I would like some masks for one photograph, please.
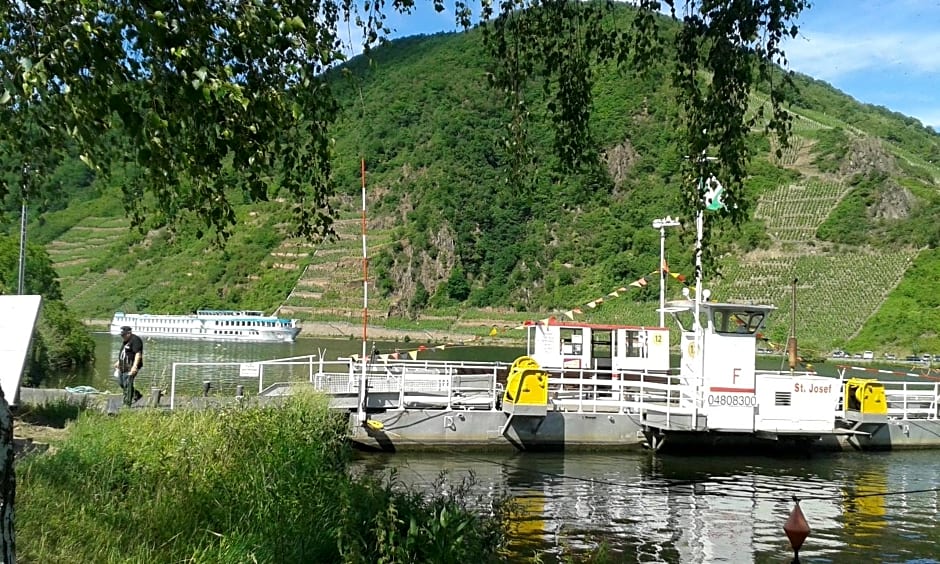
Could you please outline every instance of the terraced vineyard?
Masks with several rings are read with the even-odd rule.
[[[334,223],[334,227],[339,239],[308,248],[309,253],[293,264],[304,265],[293,290],[278,310],[280,314],[289,315],[308,320],[333,320],[342,319],[357,323],[361,318],[363,304],[361,220],[348,212]],[[376,315],[383,315],[389,310],[389,300],[375,293],[375,275],[369,272],[369,309]],[[381,229],[367,232],[368,255],[372,257],[384,246],[390,243],[390,233]]]
[[[773,257],[755,253],[740,260],[728,261],[723,265],[723,279],[715,285],[716,295],[721,301],[744,301],[776,305],[781,311],[772,317],[771,333],[787,335],[791,308],[792,280],[797,279],[797,336],[808,336],[810,341],[826,350],[845,342],[864,324],[901,280],[905,271],[916,256],[916,251],[896,252],[858,252],[811,256],[786,255]]]
[[[814,240],[816,231],[847,190],[841,182],[825,180],[808,180],[803,183],[782,186],[762,196],[755,211],[755,218],[765,221],[770,236],[778,242],[808,242]]]
[[[101,258],[103,249],[118,245],[127,232],[127,220],[120,217],[86,217],[56,240],[45,247],[61,280],[64,301],[69,305],[79,301],[90,292],[107,293],[123,279],[123,273],[112,270],[101,272],[91,267]]]

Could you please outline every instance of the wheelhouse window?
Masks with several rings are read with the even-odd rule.
[[[713,312],[713,325],[716,333],[723,334],[754,334],[762,327],[765,316],[765,313],[760,311],[736,310],[730,309],[726,310],[722,309]]]

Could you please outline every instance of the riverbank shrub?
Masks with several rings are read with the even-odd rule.
[[[18,466],[17,527],[18,553],[25,562],[414,562],[497,561],[504,541],[505,513],[497,503],[487,516],[469,508],[460,497],[442,492],[430,498],[399,490],[392,482],[352,476],[348,470],[351,452],[345,438],[346,420],[330,411],[323,397],[291,397],[276,407],[238,407],[201,411],[126,410],[113,417],[85,411],[54,453],[28,457]]]

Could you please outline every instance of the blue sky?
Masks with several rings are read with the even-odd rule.
[[[862,102],[879,105],[916,118],[940,131],[940,0],[815,0],[812,8],[800,17],[801,35],[785,44],[790,68],[829,83]],[[410,16],[390,15],[388,20],[397,37],[416,34],[456,30],[451,10],[438,14],[433,11],[429,2],[419,2],[415,13]]]

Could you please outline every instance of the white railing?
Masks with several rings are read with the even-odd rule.
[[[415,407],[497,410],[502,400],[504,381],[511,365],[503,363],[483,362],[390,360],[366,363],[367,393],[382,400],[384,409],[399,410]],[[352,359],[329,361],[312,355],[250,363],[173,363],[169,406],[175,409],[181,396],[196,397],[202,396],[237,397],[239,389],[256,389],[259,395],[274,395],[282,388],[305,384],[338,400],[345,399],[348,403],[358,396],[362,363]],[[666,373],[635,372],[619,374],[606,370],[549,370],[548,390],[550,410],[580,413],[631,413],[656,412],[669,417],[692,414],[694,386],[681,385],[678,376]]]
[[[266,384],[277,382],[314,382],[315,375],[323,371],[326,363],[315,354],[295,357],[255,362],[177,362],[172,364],[170,391],[170,408],[175,409],[179,395],[190,397],[220,396],[235,397],[244,394],[244,390],[256,387],[258,395],[264,392]]]

